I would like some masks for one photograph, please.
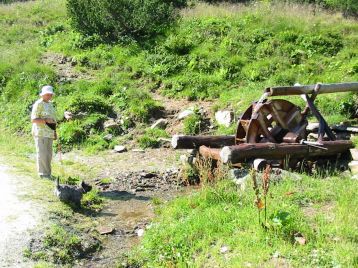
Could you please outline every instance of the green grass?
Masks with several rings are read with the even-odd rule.
[[[157,218],[146,233],[141,244],[134,252],[130,262],[150,267],[242,267],[250,265],[256,267],[274,267],[274,255],[278,255],[281,260],[293,267],[355,267],[357,263],[357,236],[358,226],[355,220],[358,214],[356,193],[358,189],[357,181],[344,176],[320,179],[302,175],[302,179],[298,180],[287,177],[282,181],[271,185],[268,201],[268,230],[264,229],[259,223],[258,211],[254,204],[254,194],[251,188],[251,180],[244,192],[239,191],[236,185],[227,180],[221,181],[213,186],[207,186],[187,196],[177,198],[168,205],[159,206]],[[308,242],[304,245],[296,244],[294,237],[299,232]],[[223,246],[227,246],[229,251],[223,254],[219,252]]]
[[[118,137],[126,133],[135,126],[140,127],[162,111],[162,105],[152,99],[151,92],[156,92],[174,98],[186,98],[192,100],[204,99],[215,100],[216,109],[231,106],[238,115],[245,110],[251,102],[259,98],[264,88],[268,86],[302,84],[345,82],[358,80],[357,58],[358,25],[355,20],[344,19],[338,14],[322,12],[314,14],[311,7],[303,5],[268,4],[260,3],[253,5],[218,5],[198,4],[193,8],[182,11],[182,19],[165,34],[143,43],[111,44],[101,44],[99,38],[82,36],[71,29],[66,16],[64,0],[54,1],[46,0],[0,5],[0,26],[5,32],[0,38],[0,85],[2,124],[8,126],[13,130],[28,134],[30,130],[28,119],[31,107],[41,86],[48,83],[54,84],[57,95],[55,99],[60,123],[60,139],[68,149],[87,146],[91,152],[110,148],[114,145],[104,140],[103,120],[108,116],[119,117],[122,121],[121,129],[113,134]],[[318,107],[331,123],[342,121],[353,114],[356,109],[356,97],[348,93],[319,95],[317,99]],[[90,79],[82,78],[72,82],[59,82],[55,69],[42,63],[41,59],[45,52],[62,54],[72,59],[74,72],[85,73]],[[85,112],[84,118],[70,123],[62,119],[64,110],[75,112]],[[303,106],[303,102],[297,97],[289,97],[292,101]],[[225,128],[218,131],[225,132]]]
[[[69,264],[74,263],[75,259],[82,258],[95,251],[100,247],[101,242],[96,239],[96,234],[87,230],[93,226],[93,215],[103,207],[105,201],[99,195],[97,190],[95,189],[85,194],[82,200],[82,209],[75,211],[68,205],[62,203],[53,195],[54,183],[55,182],[41,179],[37,176],[35,160],[35,148],[34,143],[25,136],[17,135],[12,134],[10,130],[4,128],[0,128],[0,152],[2,159],[5,163],[11,163],[12,171],[15,175],[22,179],[26,179],[28,184],[36,191],[27,191],[22,194],[22,197],[40,203],[43,210],[44,221],[39,230],[34,230],[33,237],[37,243],[35,247],[30,246],[24,250],[24,256],[31,259],[36,262],[36,267],[53,267],[53,264]],[[93,179],[95,171],[83,165],[69,161],[63,161],[63,163],[54,162],[52,166],[54,174],[59,175],[62,183],[77,184],[80,179]]]
[[[149,128],[145,130],[145,133],[138,138],[138,142],[141,148],[145,149],[146,148],[156,148],[160,147],[161,143],[160,138],[169,138],[169,136],[166,132],[165,130],[157,128],[151,129]]]
[[[216,109],[232,107],[238,115],[259,97],[266,86],[284,85],[358,81],[358,21],[342,18],[339,14],[322,12],[314,13],[308,6],[259,3],[255,5],[213,5],[201,4],[182,12],[183,16],[179,23],[165,34],[143,43],[101,44],[99,38],[82,36],[71,29],[66,16],[64,0],[40,0],[6,5],[0,4],[0,27],[3,33],[0,37],[0,102],[1,124],[0,147],[2,154],[24,173],[34,175],[35,163],[30,157],[35,152],[29,136],[31,126],[29,119],[31,105],[36,99],[42,84],[53,84],[57,94],[55,100],[60,126],[59,135],[65,149],[87,147],[92,154],[114,145],[104,140],[103,122],[108,116],[122,119],[120,131],[114,132],[115,140],[121,140],[135,127],[145,129],[151,118],[161,113],[162,105],[153,99],[150,93],[155,92],[172,98],[201,99],[214,100]],[[302,180],[287,179],[271,186],[268,207],[270,228],[266,231],[259,225],[257,211],[253,204],[254,197],[249,185],[245,192],[239,192],[230,181],[223,181],[214,186],[207,186],[195,193],[175,200],[168,205],[153,199],[160,212],[135,253],[133,261],[148,267],[208,267],[273,266],[273,255],[279,255],[281,260],[295,267],[352,267],[357,266],[357,182],[343,176],[320,179],[302,176]],[[339,122],[351,116],[357,105],[356,95],[347,93],[317,96],[317,105],[330,123]],[[72,71],[89,77],[70,82],[59,82],[55,68],[41,63],[44,52],[61,54],[71,58],[74,66]],[[90,218],[77,215],[66,206],[57,202],[48,209],[57,221],[71,224],[78,230],[89,224]],[[54,172],[63,177],[79,175],[90,178],[95,172],[82,165],[64,162],[63,165],[54,164]],[[146,130],[141,137],[136,138],[142,147],[158,147],[158,138],[167,134],[161,130]],[[52,192],[52,182],[37,182],[39,195],[30,197],[41,201],[52,200],[47,193]],[[94,190],[86,196],[84,202],[96,210],[101,202]],[[65,121],[62,114],[66,110],[74,113],[86,112],[81,120]],[[302,246],[293,243],[293,234],[300,232],[307,240],[307,244]],[[196,120],[188,119],[187,127],[188,133],[197,133]],[[234,128],[219,127],[218,133],[233,134]],[[287,98],[302,107],[304,102],[296,96]],[[221,246],[228,246],[230,250],[225,254],[220,253]],[[72,232],[60,236],[71,238]],[[69,247],[59,244],[63,251]],[[67,252],[64,259],[72,258]]]

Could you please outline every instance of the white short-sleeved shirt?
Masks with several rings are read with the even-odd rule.
[[[31,116],[31,120],[36,119],[42,119],[49,118],[55,120],[55,110],[53,106],[52,102],[46,102],[41,98],[34,103],[32,110]],[[43,137],[55,139],[55,131],[45,124],[39,124],[33,123],[32,126],[32,135],[35,137]]]

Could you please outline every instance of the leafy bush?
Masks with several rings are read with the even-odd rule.
[[[165,130],[154,128],[156,129],[147,129],[144,135],[141,136],[138,140],[139,143],[141,148],[145,149],[146,148],[157,148],[161,145],[160,144],[159,138],[166,138],[169,136],[168,135],[165,131]]]
[[[85,148],[85,152],[91,154],[93,154],[98,153],[98,152],[109,148],[110,144],[103,138],[103,135],[97,134],[90,134],[87,138],[85,142],[86,147]]]
[[[184,133],[190,135],[194,135],[199,134],[202,128],[202,121],[203,119],[201,115],[197,113],[194,114],[189,116],[184,119]]]
[[[67,9],[73,26],[79,31],[86,35],[98,34],[103,38],[107,40],[117,40],[127,36],[136,38],[140,38],[153,35],[160,32],[174,21],[176,16],[174,10],[173,5],[170,1],[158,0],[103,0],[99,1],[91,0],[67,0]],[[175,1],[175,5],[182,6],[185,1]]]
[[[91,191],[83,195],[83,197],[81,201],[81,203],[84,207],[85,208],[93,210],[101,210],[103,207],[104,200],[102,196],[101,198],[99,191],[96,189],[92,189]]]
[[[80,96],[76,95],[69,99],[67,103],[66,102],[65,110],[69,111],[75,114],[82,113],[97,113],[109,115],[113,115],[113,109],[109,104],[108,105],[104,99],[98,96],[93,95],[85,96]]]
[[[156,118],[160,115],[161,115],[163,107],[150,97],[149,94],[143,91],[133,90],[129,90],[127,93],[127,97],[128,101],[127,106],[127,112],[128,110],[130,116],[134,118],[136,120],[143,122],[148,122],[148,120],[152,117]]]
[[[85,131],[78,120],[73,120],[75,121],[71,121],[61,124],[60,125],[58,130],[59,142],[66,147],[71,147],[72,145],[81,143],[85,139],[86,135]]]

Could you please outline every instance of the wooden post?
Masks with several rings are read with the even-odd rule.
[[[235,137],[234,135],[226,136],[192,136],[178,135],[174,135],[172,138],[171,144],[174,149],[193,149],[198,148],[203,145],[208,147],[215,148],[220,148],[224,146],[228,146],[235,145]]]
[[[220,149],[214,148],[210,148],[203,145],[199,147],[199,152],[202,157],[209,159],[217,160],[217,161],[221,160],[220,157]]]
[[[220,157],[223,163],[239,163],[251,158],[263,158],[268,160],[283,159],[289,156],[292,158],[304,158],[308,159],[320,156],[330,156],[345,152],[349,149],[354,147],[352,141],[341,140],[339,141],[323,141],[321,142],[323,149],[305,144],[293,143],[282,143],[278,144],[272,143],[243,144],[232,146],[227,146],[222,149],[220,153]]]
[[[305,94],[311,94],[315,92],[316,85],[301,85],[299,86],[288,86],[274,87],[266,88],[265,92],[272,96],[298,95]],[[326,84],[320,84],[317,94],[331,93],[342,92],[352,91],[353,92],[358,92],[358,82],[352,82],[348,83]]]

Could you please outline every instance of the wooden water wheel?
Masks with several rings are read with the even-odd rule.
[[[276,99],[272,100],[265,100],[265,101],[252,104],[244,113],[239,120],[235,140],[236,144],[247,143],[257,143],[270,142],[274,143],[289,142],[297,142],[301,139],[304,139],[306,135],[306,131],[307,121],[301,113],[301,109],[299,107],[288,101],[280,99]]]

